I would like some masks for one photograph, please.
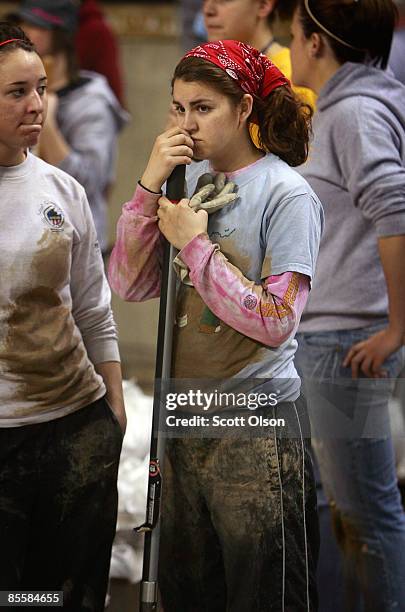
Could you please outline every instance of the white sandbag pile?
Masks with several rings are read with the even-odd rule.
[[[134,381],[124,381],[124,392],[127,417],[127,428],[122,449],[118,478],[118,491],[119,495],[118,510],[117,535],[113,546],[110,573],[110,577],[127,579],[132,582],[137,582],[141,580],[142,565],[142,538],[132,532],[133,527],[141,525],[144,521],[145,515],[149,460],[149,452],[153,402],[153,398],[144,394]]]

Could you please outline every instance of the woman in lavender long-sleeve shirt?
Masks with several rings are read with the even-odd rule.
[[[405,316],[405,88],[386,71],[397,10],[393,0],[346,2],[338,0],[299,0],[292,23],[291,56],[294,82],[312,89],[318,95],[310,158],[300,170],[322,200],[326,220],[314,286],[300,325],[296,362],[304,380],[321,479],[332,514],[334,531],[342,556],[347,602],[359,602],[355,609],[367,612],[405,611],[405,518],[396,476],[388,404],[396,380],[404,366]],[[336,593],[330,587],[325,594],[325,610]]]
[[[123,299],[138,301],[159,296],[162,235],[179,250],[178,259],[188,275],[180,284],[177,299],[172,375],[177,379],[264,379],[274,382],[278,404],[257,411],[264,416],[283,416],[298,429],[302,426],[296,405],[300,384],[293,362],[296,345],[294,336],[309,290],[320,239],[322,216],[320,203],[304,179],[289,167],[303,162],[307,154],[310,110],[296,99],[286,78],[262,55],[243,43],[222,41],[197,47],[178,64],[173,81],[173,103],[178,125],[157,137],[150,159],[132,200],[124,206],[110,265],[110,283]],[[160,584],[165,610],[269,610],[269,600],[279,609],[292,604],[298,609],[315,609],[314,566],[317,552],[315,507],[311,468],[302,437],[277,439],[276,428],[269,428],[264,437],[249,437],[249,412],[245,406],[237,412],[247,425],[238,439],[171,439],[168,445],[162,525]],[[187,189],[192,194],[202,174],[223,172],[237,187],[237,199],[208,217],[206,210],[194,210],[184,198],[176,207],[161,194],[161,188],[175,166],[187,163]],[[252,116],[259,125],[263,150],[256,148],[250,138],[249,126]],[[209,418],[225,413],[224,407],[211,405]],[[182,412],[199,414],[198,407],[189,405]]]

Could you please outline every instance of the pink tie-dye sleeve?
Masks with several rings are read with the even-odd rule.
[[[190,279],[206,304],[218,318],[241,333],[271,347],[279,346],[296,331],[301,316],[309,294],[309,276],[295,272],[287,272],[283,274],[266,278],[261,285],[256,284],[245,277],[238,268],[231,264],[220,251],[218,245],[212,243],[206,234],[200,234],[191,241],[180,251],[179,256],[189,269]]]
[[[132,200],[123,206],[122,213],[117,225],[117,236],[115,245],[110,258],[108,275],[111,288],[123,299],[129,301],[142,301],[159,296],[160,292],[161,265],[163,249],[163,238],[158,228],[157,208],[160,195],[151,193],[138,185],[136,189]]]

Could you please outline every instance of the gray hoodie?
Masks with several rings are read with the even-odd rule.
[[[388,304],[386,284],[378,252],[378,238],[405,234],[405,87],[382,70],[364,65],[347,62],[340,68],[321,90],[314,120],[314,137],[308,162],[299,169],[321,200],[325,213],[325,223],[313,286],[300,328],[304,332],[350,329],[369,325],[387,316]]]
[[[94,219],[98,237],[102,251],[107,249],[107,191],[115,176],[115,162],[118,133],[130,117],[123,109],[103,76],[89,71],[81,71],[79,86],[66,88],[58,92],[59,102],[57,121],[61,132],[72,150],[59,166],[63,170],[75,178],[85,189]]]

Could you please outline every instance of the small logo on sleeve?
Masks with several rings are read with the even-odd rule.
[[[249,294],[244,298],[243,303],[246,309],[250,310],[254,310],[256,308],[257,302],[258,301],[255,295]]]

